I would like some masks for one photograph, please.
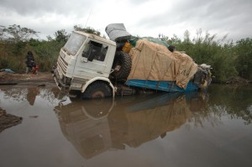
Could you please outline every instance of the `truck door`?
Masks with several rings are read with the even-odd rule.
[[[94,41],[91,40],[85,44],[84,47],[83,51],[78,56],[74,71],[75,75],[76,76],[82,78],[90,79],[91,78],[101,76],[108,77],[109,74],[108,74],[110,70],[106,69],[106,57],[107,51],[109,47],[104,44]]]

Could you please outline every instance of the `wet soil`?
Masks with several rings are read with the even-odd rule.
[[[22,117],[18,117],[14,115],[8,114],[7,115],[6,111],[1,108],[0,109],[0,133],[4,130],[13,126],[20,124],[22,121]]]
[[[41,85],[50,84],[54,83],[53,79],[52,74],[48,72],[35,74],[28,73],[28,74],[9,73],[7,73],[9,72],[0,72],[0,85],[12,85],[23,84],[30,85],[28,84]]]
[[[226,82],[226,84],[241,85],[252,83],[252,81],[250,81],[240,77],[230,77]]]

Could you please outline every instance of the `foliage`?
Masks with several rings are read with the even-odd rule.
[[[235,55],[233,52],[233,47],[234,47],[232,43],[222,45],[222,41],[226,38],[225,37],[221,40],[219,41],[214,38],[216,38],[216,34],[212,35],[206,32],[205,36],[202,36],[202,31],[198,29],[196,37],[193,39],[190,38],[190,34],[187,30],[184,34],[184,41],[176,40],[176,46],[177,50],[184,51],[194,59],[194,60],[197,64],[201,64],[203,63],[211,65],[213,69],[212,72],[214,76],[215,76],[214,81],[218,82],[222,82],[226,81],[229,77],[237,76],[238,73],[236,68],[235,67]]]
[[[29,40],[27,39],[28,35],[16,38],[19,40],[14,40],[6,39],[2,38],[2,40],[0,44],[0,69],[5,68],[9,68],[17,72],[21,72],[21,73],[25,71],[25,58],[28,51],[32,51],[36,62],[39,66],[39,70],[43,72],[44,71],[50,71],[55,64],[57,59],[58,53],[60,49],[65,43],[67,40],[69,36],[65,31],[66,30],[58,30],[55,34],[55,39],[54,39],[50,37],[47,37],[51,39],[47,41],[40,41],[36,39],[30,38]],[[23,33],[18,33],[19,29],[16,34],[21,34]],[[16,26],[19,27],[21,26]]]
[[[63,29],[55,32],[54,35],[55,38],[48,36],[48,41],[43,41],[33,40],[35,39],[29,41],[30,46],[32,47],[35,54],[35,58],[38,65],[39,63],[39,71],[46,72],[44,71],[49,71],[51,70],[53,66],[55,66],[57,60],[58,54],[61,48],[65,44],[68,39],[70,35]]]
[[[70,35],[63,29],[61,30],[56,31],[54,35],[55,35],[55,40],[58,42],[65,42],[63,43],[67,42],[68,39]]]
[[[74,28],[74,30],[78,31],[82,31],[88,33],[94,34],[100,36],[101,34],[99,31],[94,29],[90,27],[82,28],[79,26],[75,25]]]
[[[248,38],[244,39],[239,40],[241,41],[237,41],[237,44],[234,49],[236,57],[235,64],[240,76],[247,79],[252,80],[252,39]]]
[[[35,54],[35,59],[37,64],[39,64],[39,70],[43,72],[46,71],[50,71],[55,64],[58,56],[59,51],[64,44],[65,43],[64,40],[60,41],[55,40],[47,41],[42,41],[32,40],[34,41],[30,41],[30,46],[32,47]]]

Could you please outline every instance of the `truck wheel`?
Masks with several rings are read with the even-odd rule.
[[[112,67],[115,71],[111,74],[116,80],[126,80],[130,72],[131,68],[131,62],[132,64],[130,56],[128,54],[121,51],[118,52],[117,51],[115,57],[114,62]]]
[[[92,99],[103,98],[112,96],[112,92],[111,89],[106,83],[102,82],[95,82],[88,86],[88,87],[84,93],[82,93],[82,99]]]

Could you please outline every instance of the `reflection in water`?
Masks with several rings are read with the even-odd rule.
[[[33,87],[28,89],[27,97],[27,101],[28,101],[30,105],[34,105],[35,100],[37,95],[39,95],[40,92],[38,87]]]
[[[37,96],[40,96],[48,100],[48,102],[52,102],[55,98],[58,93],[58,90],[54,88],[49,89],[47,88],[32,87],[25,88],[21,87],[15,87],[11,88],[7,86],[0,88],[1,92],[1,94],[3,93],[5,99],[9,99],[11,101],[15,101],[19,102],[28,101],[28,102],[32,107],[34,104]],[[8,114],[8,112],[1,108],[1,104],[0,106],[0,132],[7,128],[9,128],[15,125],[21,124],[22,120],[22,117],[18,117],[14,115]],[[34,116],[29,116],[29,118],[36,118],[39,116],[35,115],[36,116],[32,115]]]
[[[238,86],[236,87],[228,85],[221,86],[219,85],[212,85],[209,91],[212,92],[210,96],[211,96],[211,101],[209,101],[209,111],[211,111],[220,116],[222,115],[220,114],[229,114],[231,118],[235,119],[239,118],[243,119],[245,124],[251,124],[252,118],[252,109],[251,111],[252,105],[252,98],[251,93],[252,95],[252,90],[251,85],[243,86]]]
[[[185,123],[193,116],[195,112],[201,112],[205,111],[207,96],[206,94],[194,93],[189,94],[160,94],[145,96],[138,96],[127,98],[128,97],[119,98],[114,101],[110,99],[93,100],[85,101],[75,101],[69,104],[55,107],[55,111],[58,116],[61,129],[66,138],[71,142],[84,158],[90,158],[103,152],[110,149],[125,149],[126,146],[133,147],[137,147],[144,143],[159,137],[164,138],[167,132],[175,130]]]
[[[37,96],[41,96],[43,98],[48,100],[48,102],[52,102],[58,95],[59,94],[59,90],[55,87],[48,88],[38,87],[30,87],[26,88],[20,87],[15,87],[11,88],[7,86],[5,87],[1,87],[0,90],[3,92],[4,96],[5,99],[9,99],[15,101],[21,102],[24,101],[28,101],[31,106],[34,105]]]

